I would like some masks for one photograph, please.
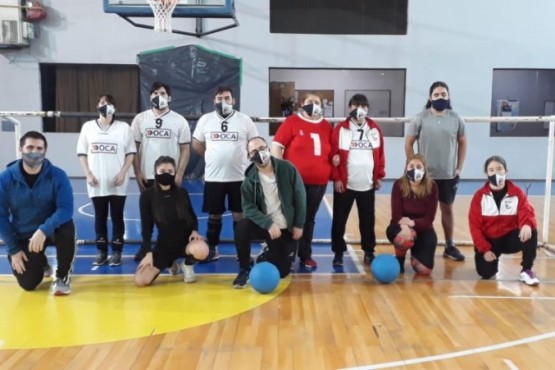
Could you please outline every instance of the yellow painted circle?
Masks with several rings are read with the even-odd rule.
[[[234,275],[200,275],[194,284],[185,284],[179,276],[160,276],[153,286],[142,288],[134,287],[131,276],[74,276],[72,283],[72,294],[66,297],[54,297],[49,293],[50,279],[46,279],[37,291],[29,292],[24,291],[16,284],[14,277],[0,277],[0,295],[3,299],[0,308],[0,349],[47,348],[91,344],[123,340],[180,330],[224,319],[259,306],[283,292],[289,286],[290,278],[283,279],[272,294],[261,295],[249,287],[245,289],[233,289],[231,284]]]

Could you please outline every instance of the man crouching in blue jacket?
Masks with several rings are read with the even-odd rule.
[[[68,295],[71,291],[69,274],[71,269],[75,252],[75,227],[72,220],[73,210],[73,191],[66,173],[46,159],[47,140],[40,132],[30,131],[21,137],[19,149],[23,158],[10,163],[0,175],[0,236],[7,246],[9,259],[13,273],[23,290],[34,290],[42,281],[46,271],[50,269],[44,251],[46,245],[56,245],[58,267],[56,273],[56,279],[52,285],[54,295]]]

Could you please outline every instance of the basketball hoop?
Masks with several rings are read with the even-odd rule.
[[[172,32],[172,26],[171,24],[172,14],[179,0],[146,0],[153,12],[154,18],[154,30],[161,32]]]

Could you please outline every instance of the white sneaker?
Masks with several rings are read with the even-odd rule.
[[[530,286],[537,286],[540,282],[533,271],[530,269],[521,272],[519,278],[520,281]]]
[[[181,266],[182,269],[184,274],[184,282],[187,283],[192,283],[196,281],[195,273],[194,270],[193,265],[187,265],[183,263]]]

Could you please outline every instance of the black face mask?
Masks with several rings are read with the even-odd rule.
[[[219,102],[221,103],[216,103],[214,106],[216,110],[222,117],[226,117],[230,115],[232,113],[233,109],[233,105],[228,104],[224,102]]]
[[[448,108],[450,104],[450,100],[446,99],[439,99],[435,100],[432,100],[431,102],[431,106],[437,111],[442,111]]]
[[[154,108],[161,110],[169,107],[169,100],[165,98],[162,96],[156,96],[151,99],[151,103]]]
[[[168,173],[163,173],[161,174],[155,174],[155,181],[161,185],[166,186],[171,185],[175,183],[175,175]]]
[[[109,104],[106,104],[101,106],[97,109],[100,115],[104,117],[111,116],[115,113],[115,109],[113,105]]]
[[[252,162],[262,167],[264,167],[268,165],[269,164],[271,155],[269,150],[257,150],[254,155],[250,158],[251,162]]]
[[[308,116],[312,116],[317,115],[322,113],[322,108],[317,104],[309,104],[302,106],[302,108],[306,113]]]
[[[498,186],[503,185],[505,184],[505,180],[506,176],[504,175],[492,174],[494,175],[488,176],[488,182],[494,186]]]

